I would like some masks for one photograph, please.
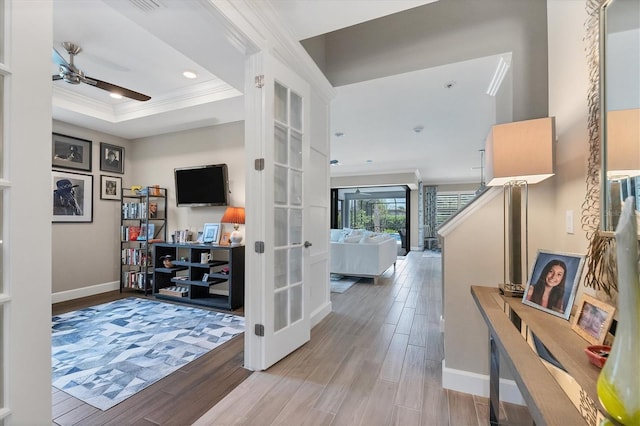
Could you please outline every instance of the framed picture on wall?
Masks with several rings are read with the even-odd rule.
[[[522,302],[528,305],[568,320],[582,272],[585,256],[579,254],[561,253],[539,250],[529,277],[529,281],[524,291]]]
[[[53,203],[52,218],[52,222],[92,222],[93,190],[93,176],[84,174],[56,171],[52,171],[52,178]]]
[[[92,168],[92,141],[77,138],[56,133],[52,133],[52,166],[58,168],[73,169],[83,171],[90,172]]]
[[[122,192],[122,178],[113,176],[101,175],[101,193],[100,198],[106,200],[113,200],[120,201]]]
[[[124,147],[113,145],[102,142],[100,144],[100,170],[110,172],[124,174],[124,156],[125,152]]]

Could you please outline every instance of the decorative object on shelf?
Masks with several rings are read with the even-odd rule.
[[[52,183],[53,199],[52,222],[92,222],[93,190],[93,176],[89,175],[57,171],[52,171]]]
[[[220,223],[205,223],[203,229],[203,235],[202,239],[203,243],[213,244],[217,244],[219,240],[219,235]]]
[[[113,145],[102,142],[100,144],[100,170],[110,172],[124,174],[124,147]]]
[[[565,319],[569,318],[571,310],[584,265],[585,256],[580,254],[558,253],[543,250],[539,250],[522,299],[523,303]]]
[[[113,176],[101,175],[101,193],[100,198],[106,200],[114,200],[119,201],[121,200],[122,186],[122,178]]]
[[[226,246],[230,245],[230,238],[231,234],[230,232],[226,232],[222,234],[220,241],[220,245],[222,245]]]
[[[488,186],[503,186],[504,212],[503,234],[504,254],[503,274],[504,280],[500,288],[509,290],[513,296],[520,296],[524,290],[522,284],[527,280],[522,278],[528,271],[528,185],[538,183],[554,175],[554,163],[553,146],[555,139],[555,117],[537,119],[494,125],[487,138],[485,149],[486,153]],[[523,266],[522,245],[525,249]]]
[[[607,345],[592,345],[585,348],[585,352],[590,362],[595,365],[599,368],[603,367],[610,353],[611,347]]]
[[[239,224],[245,224],[245,211],[244,207],[227,207],[227,208],[221,220],[222,223],[233,223],[234,230],[230,236],[230,244],[239,244],[242,242],[243,236],[239,229]]]
[[[609,356],[598,378],[597,387],[598,396],[607,413],[618,422],[625,425],[640,425],[640,358],[638,354],[640,350],[640,288],[638,265],[638,251],[637,228],[633,197],[629,197],[625,201],[620,219],[615,233],[618,271],[618,320],[615,337]]]
[[[159,258],[162,260],[164,268],[171,268],[173,267],[172,256],[170,255],[166,255]]]
[[[212,259],[212,254],[209,252],[205,253],[201,253],[200,258],[200,263],[203,264],[208,264]]]
[[[589,295],[584,294],[581,299],[577,310],[573,320],[572,327],[579,335],[593,345],[602,345],[604,342],[612,322],[615,311],[615,307],[607,304]]]
[[[92,163],[91,159],[92,149],[92,142],[88,140],[76,138],[55,133],[52,133],[52,151],[53,155],[52,162],[53,167],[59,168],[72,169],[83,171],[90,172]]]

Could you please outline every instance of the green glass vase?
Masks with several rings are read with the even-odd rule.
[[[618,323],[614,340],[611,351],[605,364],[600,373],[597,384],[597,392],[601,403],[610,417],[624,425],[640,425],[640,285],[638,267],[638,242],[636,216],[633,196],[625,201],[622,214],[615,233],[617,261],[618,265]]]

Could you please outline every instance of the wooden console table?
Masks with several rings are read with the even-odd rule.
[[[597,398],[596,383],[600,370],[589,362],[584,352],[589,343],[572,330],[570,322],[523,304],[519,298],[505,297],[500,295],[497,287],[471,286],[471,293],[489,329],[490,353],[490,424],[495,425],[499,424],[499,367],[500,359],[512,368],[515,380],[536,425],[597,425],[604,411]],[[524,337],[533,333],[566,372],[548,368]],[[562,386],[553,374],[562,376]]]

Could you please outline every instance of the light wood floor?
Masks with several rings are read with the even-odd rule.
[[[265,372],[256,372],[195,423],[198,425],[488,425],[488,399],[442,389],[441,376],[443,341],[440,329],[441,301],[441,257],[426,257],[430,252],[411,252],[403,259],[398,261],[396,270],[389,269],[377,285],[358,283],[343,294],[332,293],[333,312],[312,330],[311,341]],[[504,403],[502,420],[511,424],[533,424],[525,408]]]
[[[392,267],[375,286],[370,283],[358,283],[342,294],[332,293],[333,312],[312,330],[309,342],[265,372],[250,373],[242,368],[242,337],[235,339],[232,345],[223,345],[218,353],[210,353],[109,410],[102,412],[54,389],[54,424],[100,425],[104,424],[173,425],[232,425],[488,425],[488,400],[474,396],[441,389],[443,341],[439,323],[441,312],[441,257],[425,257],[422,252],[411,252],[399,260],[395,272]],[[500,419],[510,424],[533,424],[525,408],[504,403]]]

